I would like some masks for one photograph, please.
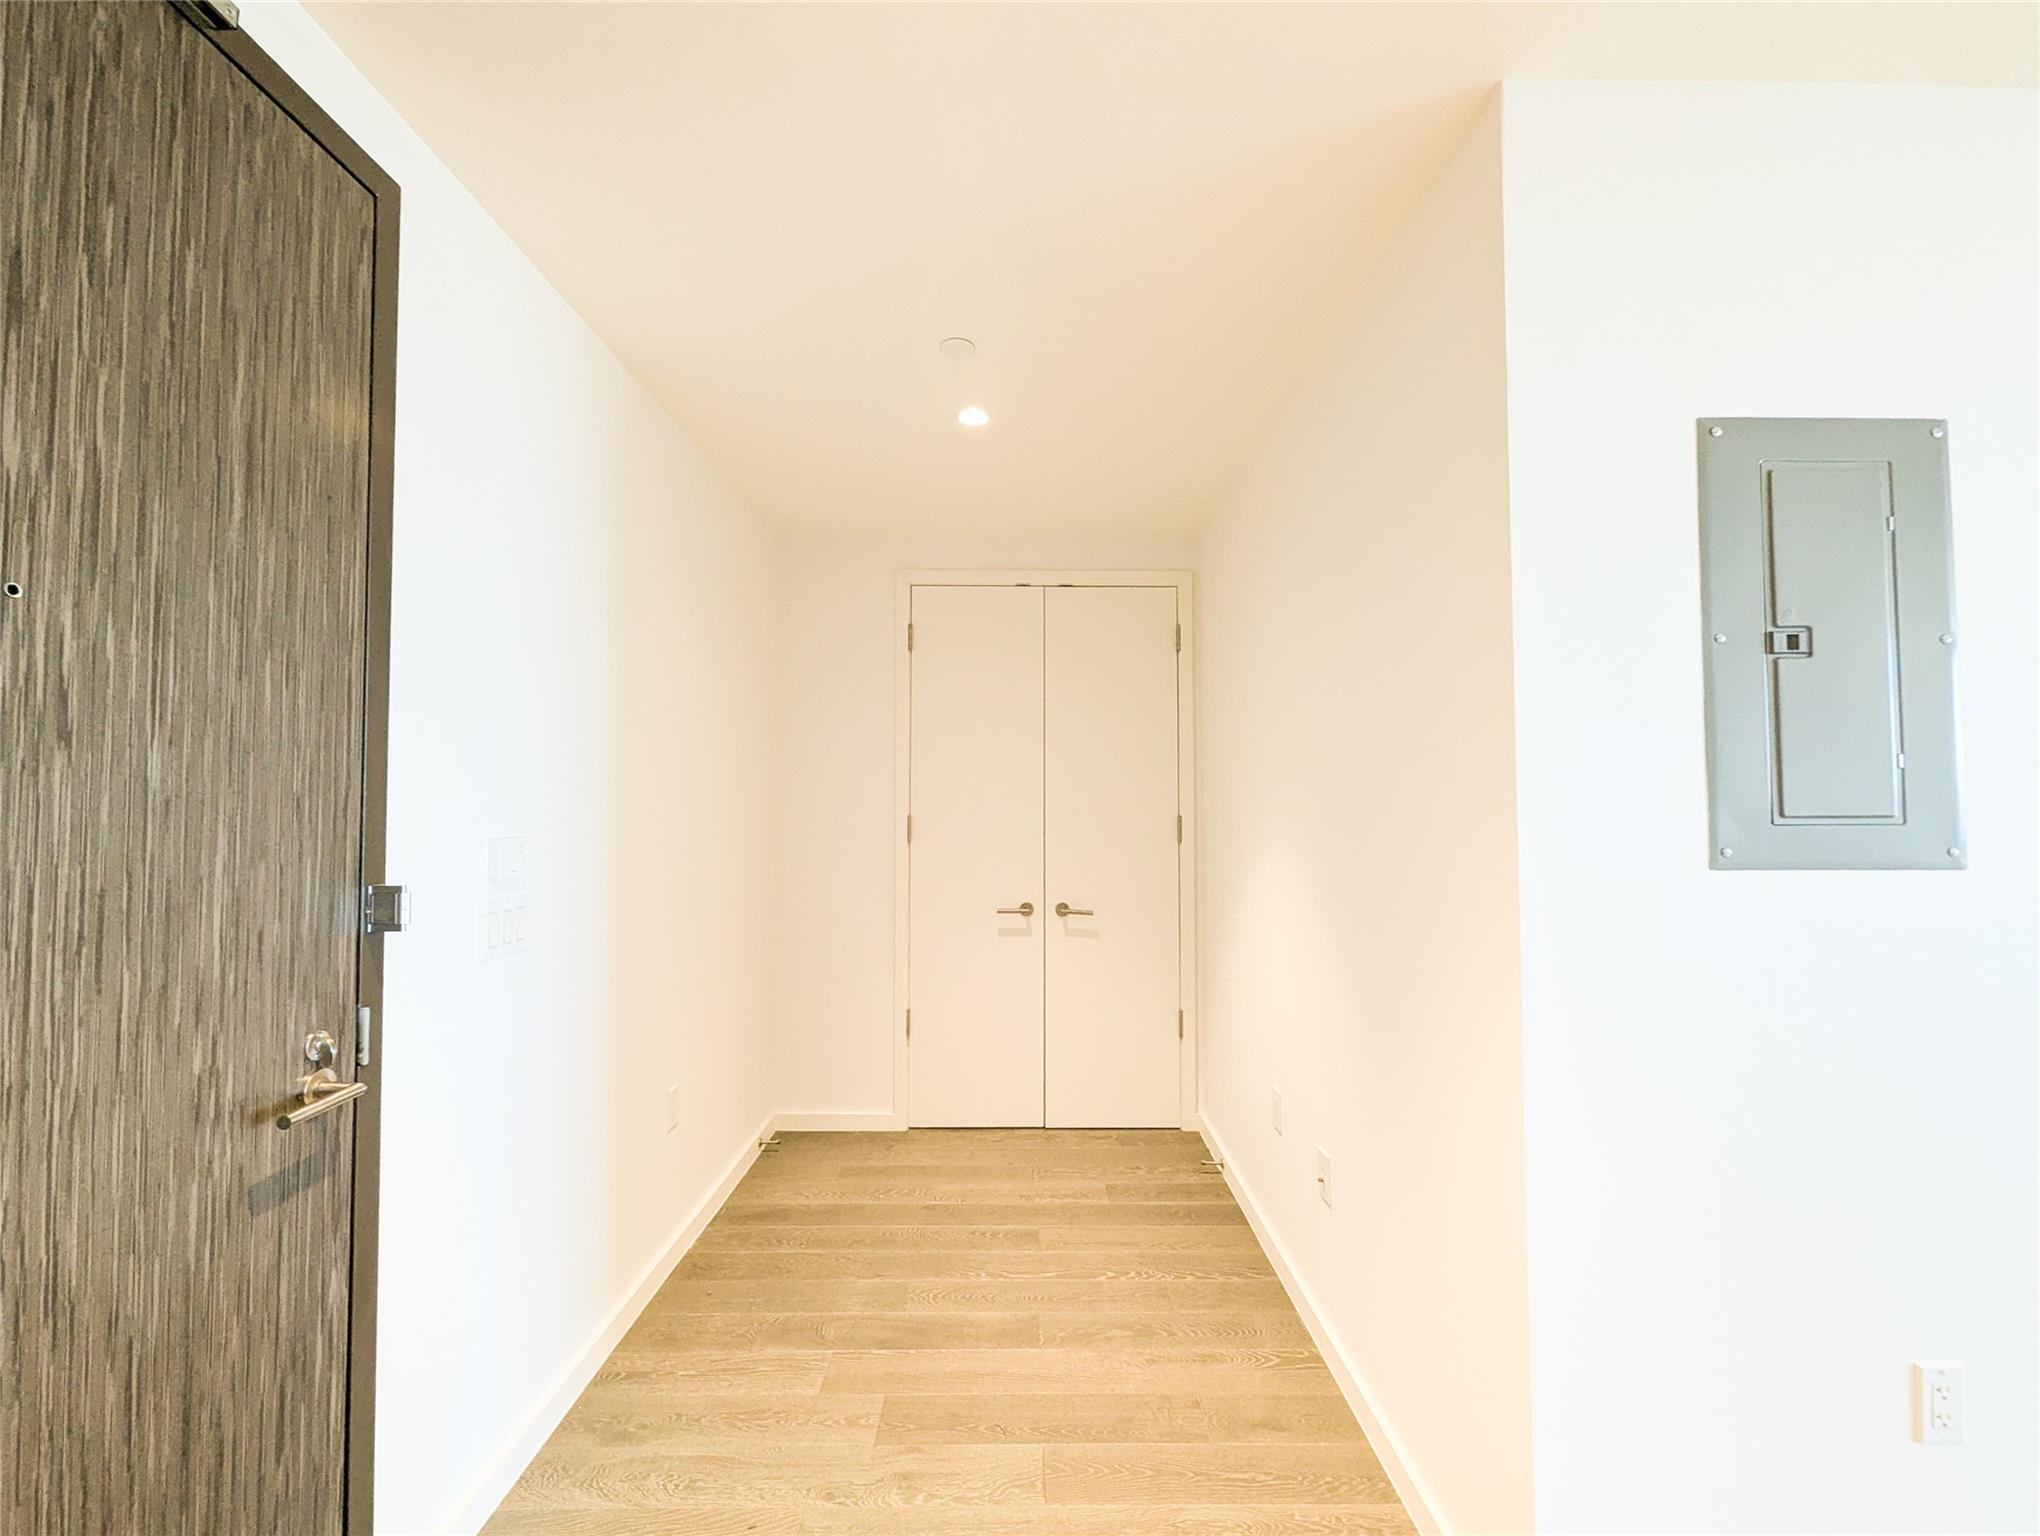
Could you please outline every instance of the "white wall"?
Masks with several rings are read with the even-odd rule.
[[[908,569],[1180,569],[1191,564],[1189,541],[1164,535],[1099,538],[1075,534],[1012,537],[788,534],[780,539],[778,758],[779,865],[776,912],[783,947],[775,999],[779,1106],[797,1116],[891,1117],[894,1113],[893,1038],[899,1023],[893,995],[895,812],[896,576]]]
[[[377,1527],[417,1533],[482,1514],[524,1427],[757,1130],[770,1107],[767,982],[772,552],[767,532],[722,489],[686,440],[454,180],[295,5],[257,6],[245,16],[250,32],[399,180],[403,189],[393,609],[389,869],[414,889],[415,928],[388,940],[377,1435]],[[485,841],[500,833],[529,836],[534,937],[528,955],[478,964],[478,903],[487,895]],[[679,1131],[666,1134],[663,1090],[677,1080],[684,1100]]]
[[[2031,95],[1899,89],[1553,84],[1514,86],[1453,162],[1197,556],[1176,539],[768,537],[612,357],[300,11],[257,5],[247,26],[405,185],[389,862],[416,891],[416,927],[388,944],[378,1525],[401,1533],[474,1523],[585,1351],[774,1110],[888,1117],[892,1104],[894,573],[902,567],[1199,567],[1206,1116],[1430,1514],[1451,1531],[1522,1530],[1542,1530],[2029,1529],[2035,1526],[2035,846],[2034,121]],[[1952,419],[1972,870],[1960,875],[1709,876],[1704,861],[1690,421],[1700,413],[1941,414]],[[533,950],[485,967],[475,953],[487,837],[532,839]],[[1970,1363],[1970,1441],[1931,1451],[1905,1442],[1905,1363],[1927,1355]],[[1315,1148],[1334,1156],[1332,1208],[1314,1198]],[[666,1083],[682,1085],[681,1129],[664,1133]]]
[[[1511,692],[1498,119],[1492,104],[1394,248],[1243,486],[1210,530],[1201,555],[1200,735],[1206,1122],[1299,1278],[1432,1519],[1452,1531],[1525,1531],[1531,1514]],[[1317,1200],[1314,1160],[1320,1146],[1333,1157],[1331,1208]],[[1273,1131],[1270,1090],[1284,1093],[1284,1132]]]
[[[1506,249],[1537,1514],[1551,1531],[2033,1531],[2036,1509],[2035,742],[2035,107],[2031,93],[1920,88],[1534,83],[1506,90]],[[1953,482],[1969,861],[1967,873],[1711,873],[1707,870],[1692,421],[1703,415],[1947,416]],[[1968,1362],[1968,1442],[1930,1449],[1907,1442],[1907,1362],[1938,1356]]]

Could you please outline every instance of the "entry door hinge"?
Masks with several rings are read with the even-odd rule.
[[[906,841],[910,846],[913,840],[913,818],[910,812],[906,818]]]
[[[371,1060],[372,1009],[365,1004],[356,1009],[356,1040],[355,1059],[357,1066],[368,1066]]]
[[[370,934],[404,931],[408,924],[409,910],[409,895],[407,886],[378,884],[363,887],[362,914],[363,933]]]
[[[909,652],[914,651],[914,626],[911,621],[907,626],[907,638],[906,645]]]
[[[907,1042],[911,1044],[912,1024],[912,1020],[911,1009],[905,1010],[905,1033]]]
[[[1176,840],[1179,845],[1183,842],[1183,833],[1184,827],[1182,814],[1178,813],[1176,817]]]
[[[197,24],[216,31],[230,31],[239,29],[239,10],[235,0],[173,0],[173,4]]]
[[[1184,1038],[1185,1018],[1185,1011],[1179,1008],[1178,1015],[1178,1035],[1180,1041]]]
[[[1180,653],[1182,649],[1182,627],[1179,622],[1175,627],[1175,635],[1174,648],[1176,652]]]

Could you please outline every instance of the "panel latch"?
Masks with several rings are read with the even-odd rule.
[[[409,894],[406,886],[377,884],[363,888],[362,915],[363,933],[370,934],[404,931],[408,924],[409,912]]]
[[[1787,657],[1803,657],[1812,655],[1811,628],[1806,626],[1770,628],[1765,631],[1765,650],[1767,655]]]

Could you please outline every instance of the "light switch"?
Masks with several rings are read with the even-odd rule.
[[[519,893],[486,899],[481,906],[481,960],[490,961],[526,951],[529,947],[529,896]]]

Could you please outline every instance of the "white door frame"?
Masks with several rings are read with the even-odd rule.
[[[910,771],[911,685],[907,630],[915,585],[976,586],[1108,586],[1175,588],[1182,636],[1178,681],[1178,763],[1183,836],[1179,868],[1179,986],[1184,1016],[1179,1092],[1180,1124],[1184,1130],[1199,1131],[1199,995],[1197,987],[1197,828],[1195,784],[1193,577],[1188,571],[914,570],[897,571],[895,613],[895,832],[893,1012],[893,1127],[903,1129],[909,1124],[910,1081],[906,1021],[910,1000],[910,863],[906,835],[911,796]]]

